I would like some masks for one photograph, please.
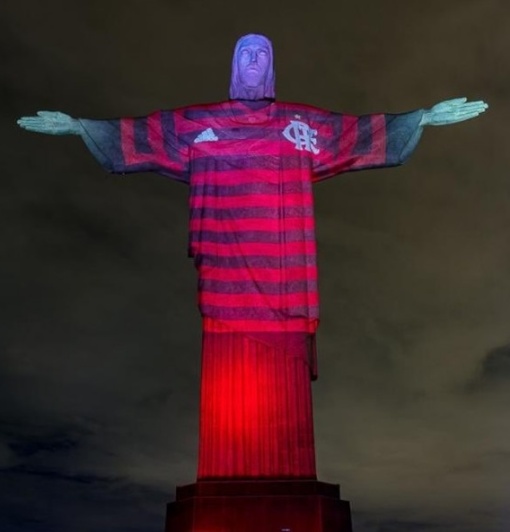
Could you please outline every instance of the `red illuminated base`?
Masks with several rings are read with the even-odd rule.
[[[312,480],[285,480],[279,481],[252,480],[248,481],[200,481],[195,484],[177,487],[176,501],[167,505],[166,532],[352,532],[349,502],[340,500],[339,486]]]

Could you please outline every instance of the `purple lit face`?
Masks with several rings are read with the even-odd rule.
[[[229,94],[231,99],[255,100],[266,99],[275,99],[275,75],[273,63],[273,51],[271,41],[265,36],[258,34],[249,34],[243,36],[237,41],[234,52],[232,63],[232,74]]]
[[[253,89],[264,85],[270,63],[270,51],[265,41],[255,36],[246,39],[242,44],[239,50],[237,60],[238,62],[239,76],[241,82],[246,88]]]

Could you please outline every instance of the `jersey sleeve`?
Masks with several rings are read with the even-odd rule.
[[[174,111],[157,111],[145,117],[102,120],[79,119],[83,129],[82,137],[86,145],[97,160],[106,170],[112,173],[155,172],[185,183],[189,183],[189,148],[180,137],[177,130],[178,117]]]
[[[321,119],[317,129],[317,148],[314,155],[313,174],[314,181],[319,181],[344,172],[372,168],[396,166],[404,163],[414,150],[418,143],[423,129],[419,124],[424,110],[418,110],[412,112],[397,114],[375,114],[356,116],[337,113],[326,113]]]

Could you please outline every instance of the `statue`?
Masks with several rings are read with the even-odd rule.
[[[37,116],[20,118],[17,123],[27,130],[55,135],[78,134],[105,170],[116,173],[154,171],[190,186],[189,253],[198,271],[199,306],[203,321],[200,432],[198,479],[316,479],[312,415],[311,380],[316,379],[315,335],[319,320],[312,184],[347,171],[403,164],[416,147],[424,126],[447,125],[476,117],[489,107],[482,101],[469,102],[464,98],[449,99],[428,109],[399,114],[374,114],[359,116],[336,113],[309,106],[276,101],[272,44],[265,36],[250,34],[238,39],[233,58],[229,101],[158,111],[144,117],[107,120],[76,119],[60,112],[38,111]]]

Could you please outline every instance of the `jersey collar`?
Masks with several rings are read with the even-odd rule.
[[[233,99],[226,102],[229,118],[233,121],[242,124],[262,124],[267,123],[273,119],[276,109],[276,105],[274,101],[269,99],[261,100],[239,100]]]

